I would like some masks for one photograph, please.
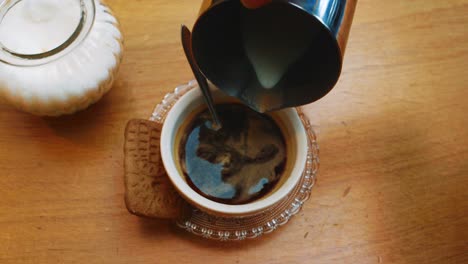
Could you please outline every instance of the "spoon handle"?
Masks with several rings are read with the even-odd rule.
[[[212,128],[216,130],[221,129],[222,125],[220,121],[215,108],[207,80],[200,70],[193,56],[192,49],[191,37],[191,33],[189,29],[184,25],[182,25],[181,32],[181,37],[184,50],[186,56],[195,77],[201,89],[206,102],[208,106],[209,111],[211,114],[213,119],[213,123]]]

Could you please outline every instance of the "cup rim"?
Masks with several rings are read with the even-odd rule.
[[[172,107],[168,113],[163,124],[160,141],[160,148],[162,160],[168,176],[170,180],[180,194],[190,203],[194,206],[204,211],[218,215],[227,216],[245,216],[257,213],[267,209],[276,204],[286,197],[294,188],[301,177],[306,166],[308,143],[307,134],[300,117],[297,111],[293,108],[283,109],[284,113],[294,125],[291,132],[296,136],[297,151],[294,166],[288,178],[279,189],[274,192],[267,197],[247,204],[237,205],[229,205],[213,201],[201,195],[191,188],[184,179],[177,167],[174,155],[173,140],[179,127],[177,124],[182,116],[186,116],[184,113],[185,108],[195,101],[204,99],[200,89],[195,88],[189,91],[180,98]],[[212,90],[214,99],[218,96],[228,97],[219,90]]]

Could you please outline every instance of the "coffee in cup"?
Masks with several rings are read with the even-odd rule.
[[[212,90],[214,100],[224,127],[219,131],[211,130],[210,118],[200,89],[193,89],[186,93],[173,105],[164,122],[161,134],[161,155],[166,172],[178,192],[193,206],[217,216],[234,217],[241,217],[255,214],[267,210],[285,198],[294,188],[301,177],[306,164],[307,152],[307,137],[305,129],[295,108],[286,109],[267,114],[258,113],[218,90]]]
[[[245,204],[258,200],[268,195],[280,181],[287,168],[288,158],[294,160],[294,157],[288,157],[288,146],[286,138],[282,130],[275,120],[271,115],[257,113],[248,107],[238,103],[226,103],[216,105],[218,114],[223,124],[222,128],[218,130],[212,128],[210,112],[205,108],[196,111],[186,119],[179,129],[175,147],[176,156],[178,160],[179,168],[184,175],[189,185],[199,194],[211,200],[221,203],[234,205]]]

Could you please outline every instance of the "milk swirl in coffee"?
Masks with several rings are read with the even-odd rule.
[[[260,114],[241,104],[221,104],[216,106],[223,125],[222,129],[215,131],[211,128],[210,114],[207,110],[199,112],[180,129],[182,134],[178,152],[180,165],[188,184],[201,195],[211,200],[222,203],[235,205],[250,203],[267,195],[278,183],[285,170],[287,158],[286,149],[286,142],[281,130],[275,121],[267,115]]]

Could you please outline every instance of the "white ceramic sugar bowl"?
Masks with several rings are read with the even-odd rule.
[[[53,116],[72,113],[85,108],[99,100],[111,87],[122,57],[122,35],[119,29],[117,20],[107,6],[97,0],[5,0],[0,5],[0,98],[21,110],[38,115]]]

